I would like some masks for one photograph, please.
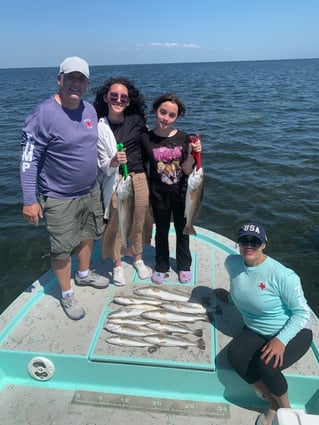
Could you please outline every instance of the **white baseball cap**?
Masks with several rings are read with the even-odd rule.
[[[89,78],[89,67],[87,62],[83,59],[79,57],[75,56],[71,57],[69,57],[64,60],[61,64],[59,73],[69,74],[70,73],[75,72],[79,72],[83,74],[88,80]]]

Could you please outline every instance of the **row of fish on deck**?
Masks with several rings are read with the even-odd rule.
[[[148,347],[149,352],[154,352],[160,347],[181,347],[186,348],[192,346],[205,350],[205,343],[203,337],[203,330],[198,327],[194,329],[193,325],[200,321],[211,322],[213,314],[222,314],[220,307],[211,307],[204,304],[202,300],[192,299],[189,295],[177,290],[170,290],[153,286],[147,286],[133,290],[133,294],[128,296],[115,296],[111,302],[121,306],[108,314],[104,329],[113,335],[106,337],[106,342],[117,345],[131,347]],[[199,337],[195,340],[189,337]]]

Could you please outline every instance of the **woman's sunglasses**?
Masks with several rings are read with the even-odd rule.
[[[109,95],[110,101],[113,102],[117,102],[119,98],[120,99],[120,103],[125,104],[127,104],[129,101],[129,96],[125,94],[121,94],[113,92],[112,91]]]
[[[262,244],[263,242],[257,238],[255,237],[249,238],[244,236],[238,239],[238,241],[239,245],[244,246],[250,246],[254,248],[259,248]]]

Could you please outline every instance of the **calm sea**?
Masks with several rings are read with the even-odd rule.
[[[204,150],[202,158],[206,178],[203,207],[197,224],[233,239],[240,224],[247,220],[259,221],[265,226],[269,237],[267,253],[295,270],[301,277],[306,296],[315,313],[319,314],[319,172],[319,59],[305,60],[144,65],[91,67],[92,80],[87,99],[91,101],[95,98],[93,90],[111,76],[123,75],[133,80],[145,96],[150,111],[153,98],[166,91],[173,91],[180,95],[187,108],[186,116],[179,120],[179,128],[200,134]],[[20,135],[25,116],[35,105],[55,92],[57,68],[0,69],[0,120],[1,140],[0,163],[1,187],[0,210],[0,312],[40,275],[49,269],[48,241],[44,223],[36,229],[23,221],[18,168],[20,153]],[[149,126],[154,125],[153,117],[149,114]]]

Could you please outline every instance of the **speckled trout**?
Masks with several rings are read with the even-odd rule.
[[[140,316],[141,314],[142,313],[156,308],[156,306],[143,304],[138,304],[140,305],[129,305],[119,309],[115,310],[108,314],[107,318],[110,320],[117,318],[125,318],[137,316]]]
[[[149,304],[154,305],[159,305],[161,302],[161,300],[152,298],[141,297],[135,296],[131,295],[133,296],[118,296],[114,297],[112,301],[117,304],[123,305],[127,306],[128,305]]]
[[[197,321],[209,321],[207,315],[199,314],[191,314],[175,313],[162,309],[158,309],[154,310],[146,311],[141,314],[143,318],[165,322],[177,322],[194,323]]]
[[[113,335],[107,338],[106,337],[106,342],[117,345],[121,346],[136,347],[154,347],[154,344],[150,342],[145,341],[142,339],[135,338],[122,335]]]
[[[194,227],[194,222],[199,213],[201,206],[203,197],[204,185],[204,173],[202,168],[194,169],[192,173],[188,176],[188,183],[185,201],[185,210],[184,215],[186,219],[186,224],[183,231],[184,234],[191,234],[196,235],[196,231]]]
[[[128,176],[126,179],[122,178],[118,185],[117,190],[117,203],[119,226],[119,230],[120,230],[122,246],[127,248],[130,234],[130,230],[132,226],[133,220],[134,198],[134,193],[132,181],[131,176]]]
[[[105,325],[104,329],[112,333],[129,336],[134,337],[145,337],[150,335],[154,335],[156,332],[146,326],[136,326],[128,325],[114,324],[110,322]]]
[[[216,309],[212,307],[206,307],[203,305],[199,303],[189,302],[162,302],[160,306],[166,310],[177,313],[192,314],[201,314],[214,313]]]
[[[155,331],[156,331],[161,334],[162,333],[168,333],[187,334],[191,334],[195,335],[199,337],[202,337],[203,333],[203,329],[194,329],[194,330],[187,326],[182,324],[172,323],[166,323],[158,321],[153,321],[155,322],[150,322],[146,324],[146,326]]]
[[[151,298],[159,299],[165,301],[187,302],[189,300],[190,296],[176,291],[169,291],[169,290],[153,286],[148,286],[146,287],[138,288],[133,291],[135,295]]]
[[[133,316],[131,317],[122,317],[112,318],[108,319],[106,323],[110,323],[124,325],[131,325],[135,326],[146,325],[150,323],[151,322],[147,319],[144,319],[139,316]]]
[[[167,347],[182,347],[186,348],[190,346],[198,347],[202,350],[206,349],[205,348],[205,343],[203,339],[201,338],[196,341],[191,341],[184,337],[179,336],[163,335],[154,335],[143,338],[143,340],[152,344]]]

